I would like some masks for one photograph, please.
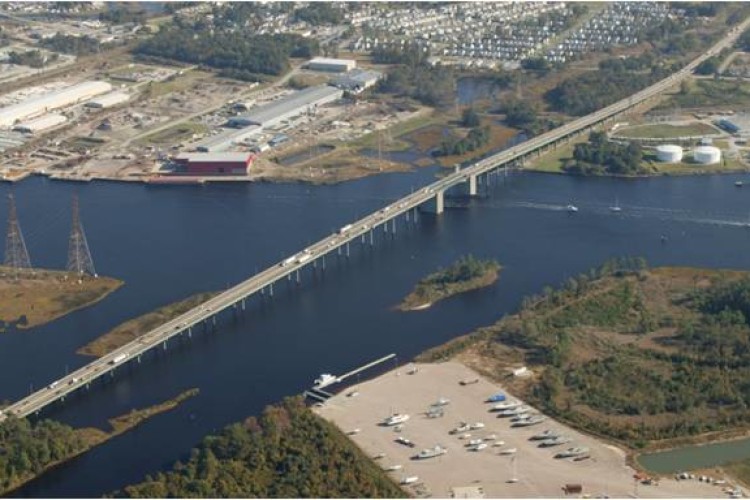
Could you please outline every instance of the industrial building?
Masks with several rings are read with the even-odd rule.
[[[90,100],[83,105],[87,107],[99,109],[104,109],[124,103],[130,100],[130,95],[126,93],[118,91],[113,91]]]
[[[233,152],[234,153],[183,153],[174,158],[173,162],[175,166],[175,174],[212,176],[213,175],[247,175],[249,169],[255,157],[253,154],[249,153]]]
[[[318,71],[336,72],[339,73],[346,72],[356,68],[356,61],[348,59],[338,59],[319,57],[315,57],[306,64],[306,68],[311,70]]]
[[[14,126],[12,130],[24,133],[35,134],[62,124],[66,122],[67,118],[60,114],[47,114],[32,120],[20,123]]]
[[[101,81],[88,81],[28,99],[22,102],[0,109],[0,127],[9,128],[19,121],[39,116],[53,110],[64,108],[81,102],[96,96],[112,91],[111,84]]]
[[[255,107],[247,114],[234,117],[229,120],[229,125],[235,127],[245,127],[251,125],[257,125],[264,128],[270,128],[292,117],[301,115],[318,106],[338,100],[344,95],[342,90],[326,85],[320,85],[304,89],[271,103]]]
[[[238,129],[228,129],[216,135],[204,139],[195,145],[195,149],[200,152],[218,152],[225,151],[230,148],[247,140],[259,135],[262,130],[260,126],[255,125],[251,125],[246,127]]]
[[[345,74],[333,79],[331,83],[336,87],[349,92],[357,94],[374,85],[382,78],[382,73],[376,71],[360,69],[359,68],[348,72]]]

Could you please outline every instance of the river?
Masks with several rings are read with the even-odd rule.
[[[106,418],[168,399],[189,388],[200,387],[200,395],[31,482],[18,494],[39,497],[100,496],[174,463],[205,435],[261,411],[264,406],[306,389],[321,372],[339,373],[394,351],[403,363],[421,351],[489,323],[516,309],[522,298],[619,255],[645,256],[652,265],[681,265],[748,269],[750,265],[750,230],[743,228],[750,211],[750,191],[732,185],[740,177],[750,184],[750,175],[618,180],[523,173],[507,177],[489,195],[472,200],[464,209],[448,211],[438,218],[424,215],[417,226],[400,223],[394,240],[380,234],[374,248],[355,246],[350,261],[329,258],[325,275],[305,271],[301,287],[278,286],[273,303],[256,301],[240,319],[223,316],[215,333],[195,335],[191,341],[171,343],[168,351],[118,371],[114,378],[49,410],[45,415],[75,425],[103,425]],[[386,174],[332,186],[254,184],[155,187],[110,183],[72,184],[33,178],[12,187],[33,263],[43,268],[65,266],[71,195],[77,191],[89,244],[99,273],[125,280],[125,286],[94,306],[33,330],[0,336],[0,398],[15,399],[88,361],[73,351],[119,323],[199,291],[218,290],[243,279],[365,213],[376,209],[434,178],[435,169],[421,169],[411,173]],[[449,299],[421,312],[399,313],[393,309],[420,278],[466,253],[497,259],[504,267],[499,281],[490,288]],[[619,215],[607,210],[617,197],[624,211]],[[574,202],[581,211],[571,217],[563,207]],[[7,218],[7,205],[1,203],[0,218]],[[3,184],[0,194],[12,189]]]

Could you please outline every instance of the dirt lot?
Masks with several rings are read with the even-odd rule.
[[[318,414],[334,423],[345,433],[360,429],[350,438],[370,456],[385,454],[379,461],[384,468],[401,464],[401,469],[393,472],[395,480],[417,476],[417,482],[407,486],[409,492],[418,496],[450,497],[454,487],[480,487],[486,497],[563,497],[561,488],[567,484],[582,484],[584,495],[632,496],[636,487],[638,496],[667,498],[672,497],[715,497],[723,495],[718,487],[692,481],[676,481],[670,478],[662,479],[658,485],[634,485],[634,470],[627,466],[623,451],[550,420],[539,425],[523,428],[511,428],[509,421],[488,413],[485,398],[504,389],[481,377],[478,383],[465,386],[459,384],[460,380],[477,377],[476,373],[460,363],[449,362],[438,364],[419,364],[417,373],[409,375],[404,368],[389,372],[375,379],[358,385],[332,398],[324,406],[314,409]],[[501,446],[491,446],[479,452],[468,451],[465,447],[466,441],[448,433],[461,422],[484,422],[485,428],[471,433],[471,439],[484,438],[492,434],[505,443]],[[570,444],[549,448],[539,448],[529,437],[549,428],[574,439]],[[401,434],[417,445],[413,449],[394,441],[399,435],[393,428],[379,425],[391,413],[406,413],[411,417],[403,426]],[[589,447],[591,458],[581,461],[553,458],[555,453],[572,446]],[[410,458],[423,449],[434,447],[437,443],[448,449],[447,454],[432,459],[416,460]],[[425,414],[429,406],[441,397],[450,399],[443,417],[430,419]],[[517,452],[511,455],[500,455],[500,450],[516,448]],[[507,482],[514,475],[519,480],[515,483]],[[353,390],[359,393],[356,397],[347,397]]]

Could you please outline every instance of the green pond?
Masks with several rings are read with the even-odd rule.
[[[671,450],[640,455],[637,460],[642,467],[654,473],[665,474],[682,471],[713,467],[731,462],[750,458],[750,439],[741,439],[737,440],[710,444],[688,446]]]

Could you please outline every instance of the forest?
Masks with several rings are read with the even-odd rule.
[[[445,138],[441,141],[439,148],[433,152],[433,156],[445,156],[462,155],[468,152],[474,151],[484,146],[489,142],[490,134],[490,130],[488,126],[476,126],[471,128],[465,137],[459,138],[452,135]]]
[[[40,45],[50,50],[80,56],[96,53],[111,48],[114,44],[102,44],[95,38],[85,35],[81,36],[67,35],[58,32],[54,36],[40,40]]]
[[[319,53],[318,41],[293,34],[255,35],[248,35],[239,31],[216,31],[208,30],[197,32],[190,27],[178,27],[162,28],[152,37],[141,42],[134,50],[135,54],[176,60],[188,63],[203,65],[218,69],[266,75],[281,75],[290,68],[289,57],[309,58]]]
[[[640,257],[611,260],[600,267],[569,279],[558,288],[546,287],[541,294],[525,298],[518,314],[504,318],[494,324],[425,354],[423,360],[442,360],[469,350],[483,369],[497,370],[497,377],[505,375],[504,360],[523,363],[539,374],[537,379],[513,389],[544,412],[587,431],[614,439],[638,449],[662,440],[740,429],[750,426],[750,314],[750,277],[744,271],[721,271],[687,268],[650,268]]]
[[[636,175],[643,171],[641,164],[643,157],[642,147],[637,143],[619,144],[608,140],[605,133],[595,131],[590,133],[588,143],[579,143],[574,146],[573,159],[565,163],[564,170],[569,173],[584,175]]]
[[[71,456],[87,449],[89,445],[82,435],[69,426],[50,420],[42,420],[32,424],[28,420],[9,417],[0,424],[0,479],[0,491],[5,492],[15,487],[37,475],[48,466],[67,459]]]
[[[311,412],[304,404],[301,397],[285,399],[280,405],[267,407],[259,418],[251,417],[242,422],[228,426],[215,435],[208,436],[192,452],[186,461],[176,463],[170,471],[146,478],[144,482],[126,487],[114,496],[140,498],[216,498],[233,497],[290,498],[379,498],[402,498],[406,495],[385,474],[377,465],[368,458],[334,426]]]

